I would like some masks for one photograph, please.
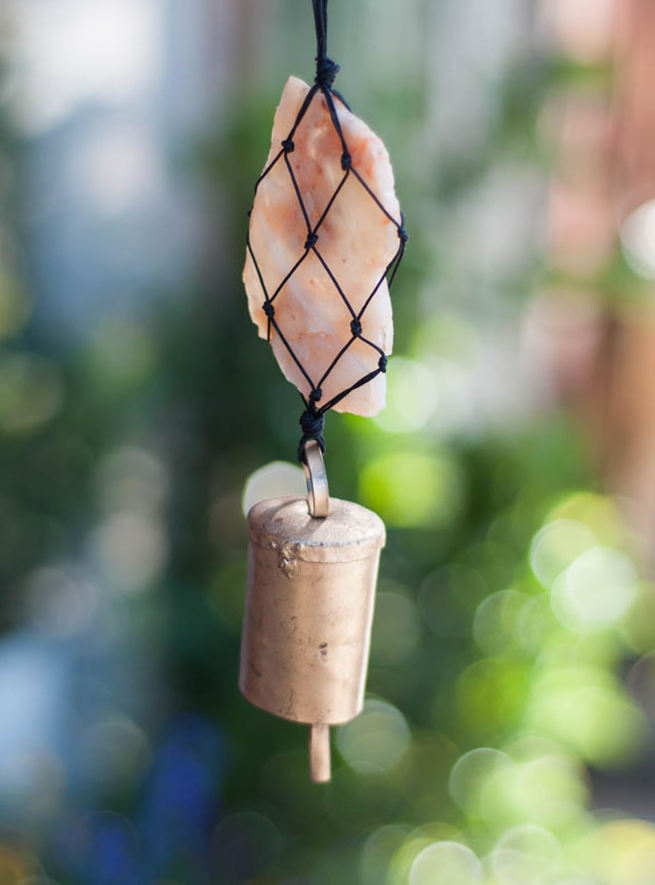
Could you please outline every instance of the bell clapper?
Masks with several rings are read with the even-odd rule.
[[[325,723],[316,723],[310,726],[309,746],[311,778],[316,783],[322,783],[329,782],[331,778],[331,770],[330,747],[329,724]]]

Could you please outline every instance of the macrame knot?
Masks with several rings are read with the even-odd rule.
[[[311,249],[315,245],[318,240],[318,235],[314,232],[308,233],[305,243],[304,248],[307,250]]]
[[[263,310],[265,314],[269,320],[273,319],[275,312],[274,306],[270,300],[265,301],[263,306]]]
[[[352,164],[352,158],[350,153],[346,151],[342,154],[341,159],[341,168],[345,171],[351,168]]]
[[[399,226],[397,230],[398,238],[404,246],[409,240],[409,236],[403,227]]]
[[[386,373],[388,360],[387,356],[383,354],[380,358],[378,362],[378,367],[381,372]]]
[[[331,88],[340,69],[340,66],[327,56],[316,57],[316,70],[315,83],[322,88]]]
[[[300,426],[303,432],[298,449],[298,459],[302,464],[305,459],[304,446],[311,440],[315,440],[320,447],[322,452],[325,453],[325,443],[323,435],[324,423],[324,415],[317,412],[314,408],[310,398],[310,403],[308,407],[301,415],[299,421]]]
[[[359,318],[356,318],[351,321],[350,326],[351,332],[354,338],[361,336],[362,331],[361,322]]]
[[[288,154],[293,152],[295,149],[295,145],[294,141],[290,138],[285,138],[287,139],[282,140],[281,144],[284,152]]]

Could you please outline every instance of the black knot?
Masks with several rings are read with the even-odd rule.
[[[351,321],[350,326],[351,332],[354,337],[359,337],[362,332],[362,328],[360,318],[356,318]]]
[[[299,420],[299,423],[304,434],[309,438],[316,438],[322,433],[324,425],[324,417],[323,415],[309,409],[306,409],[302,414]]]
[[[324,423],[324,416],[315,411],[312,404],[310,394],[310,405],[301,415],[299,421],[300,426],[303,432],[298,449],[298,458],[301,463],[305,461],[304,454],[305,445],[311,440],[315,440],[320,447],[322,452],[325,452],[325,443],[323,435]]]
[[[305,242],[304,248],[307,250],[311,249],[315,245],[318,240],[318,235],[314,232],[309,233]]]
[[[381,372],[386,372],[388,360],[387,356],[383,354],[380,357],[378,363],[378,367]]]
[[[285,138],[287,139],[282,140],[281,144],[283,149],[285,153],[292,153],[295,149],[295,145],[294,141],[290,138]]]
[[[352,158],[349,152],[345,151],[341,157],[341,168],[345,171],[351,168],[352,164]]]
[[[309,402],[312,409],[314,405],[321,400],[323,394],[322,389],[319,387],[312,390],[309,397]]]
[[[403,227],[399,226],[397,231],[398,237],[402,244],[404,245],[409,241],[409,236]]]
[[[340,66],[327,56],[316,57],[316,70],[315,83],[322,87],[330,88],[333,84],[337,74],[340,70]]]
[[[263,305],[263,310],[265,314],[269,320],[273,319],[275,312],[274,306],[270,300],[266,300]]]

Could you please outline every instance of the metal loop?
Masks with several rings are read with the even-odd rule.
[[[303,468],[307,486],[309,513],[313,518],[326,518],[329,514],[329,490],[327,476],[321,447],[316,440],[310,440],[305,444],[304,453]]]

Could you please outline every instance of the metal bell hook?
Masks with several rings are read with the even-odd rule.
[[[326,518],[329,514],[329,489],[322,449],[316,440],[309,440],[305,445],[303,467],[307,488],[309,514],[314,518]]]

